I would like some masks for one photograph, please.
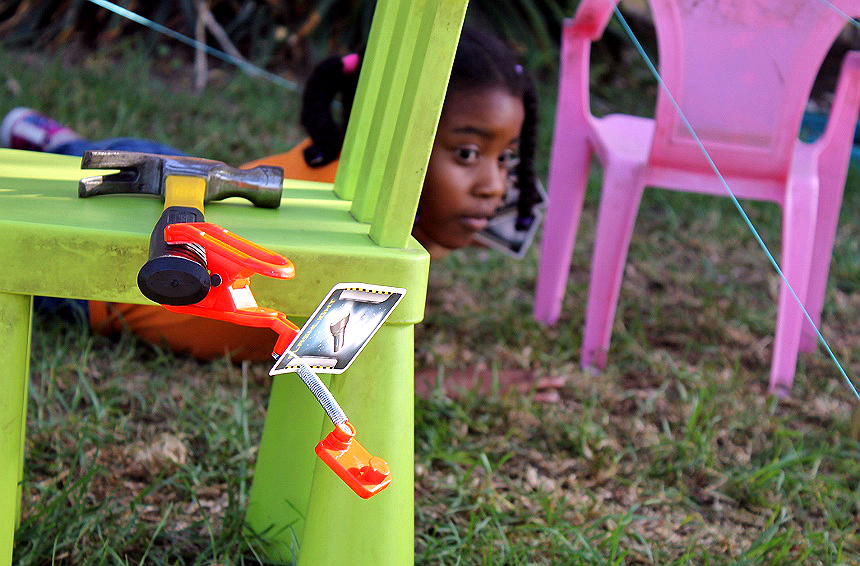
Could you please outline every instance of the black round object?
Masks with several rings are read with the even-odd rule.
[[[144,296],[160,304],[179,306],[194,304],[204,299],[209,292],[211,283],[208,271],[201,263],[178,255],[166,255],[149,260],[140,270],[138,276],[138,285]]]

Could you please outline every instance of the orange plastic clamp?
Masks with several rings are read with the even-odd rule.
[[[391,482],[391,476],[390,469],[386,461],[381,458],[373,456],[355,439],[356,431],[350,422],[345,422],[336,426],[315,448],[317,454],[356,494],[365,499],[369,498],[385,489]]]
[[[299,332],[299,328],[282,313],[273,309],[258,306],[249,286],[249,278],[256,273],[280,279],[292,279],[295,275],[295,267],[288,259],[212,223],[200,222],[168,224],[165,228],[164,234],[166,243],[196,243],[206,250],[207,264],[212,280],[212,285],[206,297],[195,305],[181,306],[164,306],[172,311],[221,320],[247,326],[272,328],[279,336],[272,354],[278,356],[283,353]]]
[[[193,243],[201,245],[206,251],[207,263],[213,281],[209,292],[203,300],[193,305],[183,306],[165,306],[169,310],[251,326],[272,328],[279,336],[273,354],[280,357],[300,330],[281,312],[258,306],[249,286],[249,278],[256,273],[283,279],[291,279],[295,274],[295,268],[288,259],[236,235],[217,225],[203,222],[170,224],[165,227],[165,242],[170,243]],[[390,468],[385,460],[372,456],[355,438],[356,430],[348,421],[339,425],[318,444],[315,450],[317,454],[356,494],[366,499],[385,489],[391,482]]]

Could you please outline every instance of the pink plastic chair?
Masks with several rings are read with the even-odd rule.
[[[802,143],[797,138],[810,90],[824,56],[846,22],[843,16],[820,0],[650,0],[656,29],[662,78],[737,198],[777,202],[783,209],[781,268],[817,325],[820,319],[834,239],[860,101],[860,53],[852,52],[845,57],[826,131],[814,144]],[[583,367],[605,367],[625,261],[637,211],[645,186],[728,197],[727,192],[685,126],[669,97],[660,88],[655,119],[616,114],[595,118],[589,110],[589,55],[591,42],[599,38],[613,12],[613,0],[582,0],[573,20],[564,22],[559,95],[548,182],[549,200],[537,281],[535,319],[553,325],[559,318],[592,157],[595,153],[604,170],[592,263],[581,357]],[[798,349],[814,350],[816,334],[785,284],[780,289],[769,391],[785,396],[793,383]],[[839,9],[851,15],[860,13],[860,0],[832,0]]]

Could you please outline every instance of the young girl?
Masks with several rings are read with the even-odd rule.
[[[518,227],[526,229],[533,220],[532,206],[538,201],[534,165],[537,125],[537,104],[533,85],[514,55],[502,41],[476,29],[464,28],[457,52],[423,188],[413,234],[435,259],[470,244],[475,233],[483,229],[501,203],[507,189],[514,184],[519,190]],[[92,301],[88,304],[91,326],[100,333],[112,333],[127,328],[151,343],[168,345],[173,351],[188,353],[203,360],[222,357],[228,352],[234,360],[269,361],[276,334],[268,329],[237,326],[224,322],[173,313],[157,306],[110,304]],[[261,159],[247,165],[270,164],[284,167],[286,177],[333,182],[348,116],[361,68],[361,55],[354,54],[325,60],[312,73],[303,96],[302,121],[311,139],[287,153]],[[31,112],[12,111],[3,122],[3,142],[6,146],[51,151],[78,155],[93,147],[54,122]],[[96,147],[179,154],[171,148],[148,149],[145,140],[125,140],[117,144],[114,140],[100,141]],[[53,132],[62,132],[63,144],[51,144],[48,139],[26,141],[20,132],[32,131],[39,120],[46,139]],[[342,124],[333,119],[332,104],[339,93],[344,107]],[[29,121],[25,129],[13,120]],[[135,142],[134,148],[122,145],[131,141]]]

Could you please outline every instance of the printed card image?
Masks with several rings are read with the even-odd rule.
[[[371,338],[378,330],[405,294],[405,289],[356,283],[340,283],[335,286],[305,324],[288,349],[284,352],[270,372],[272,375],[296,371],[302,363],[320,373],[341,373],[346,370]]]
[[[502,204],[490,220],[486,228],[474,235],[474,239],[479,243],[518,259],[522,259],[531,245],[543,217],[547,199],[543,185],[539,181],[537,185],[539,201],[533,206],[534,220],[527,230],[516,230],[517,210],[517,201],[519,197],[519,191],[513,187],[509,188]]]
[[[482,244],[518,259],[522,259],[525,255],[533,241],[539,225],[543,217],[543,211],[538,209],[534,211],[535,218],[529,229],[522,231],[517,230],[515,226],[517,215],[516,207],[497,213],[490,221],[486,228],[474,236],[475,240]]]

